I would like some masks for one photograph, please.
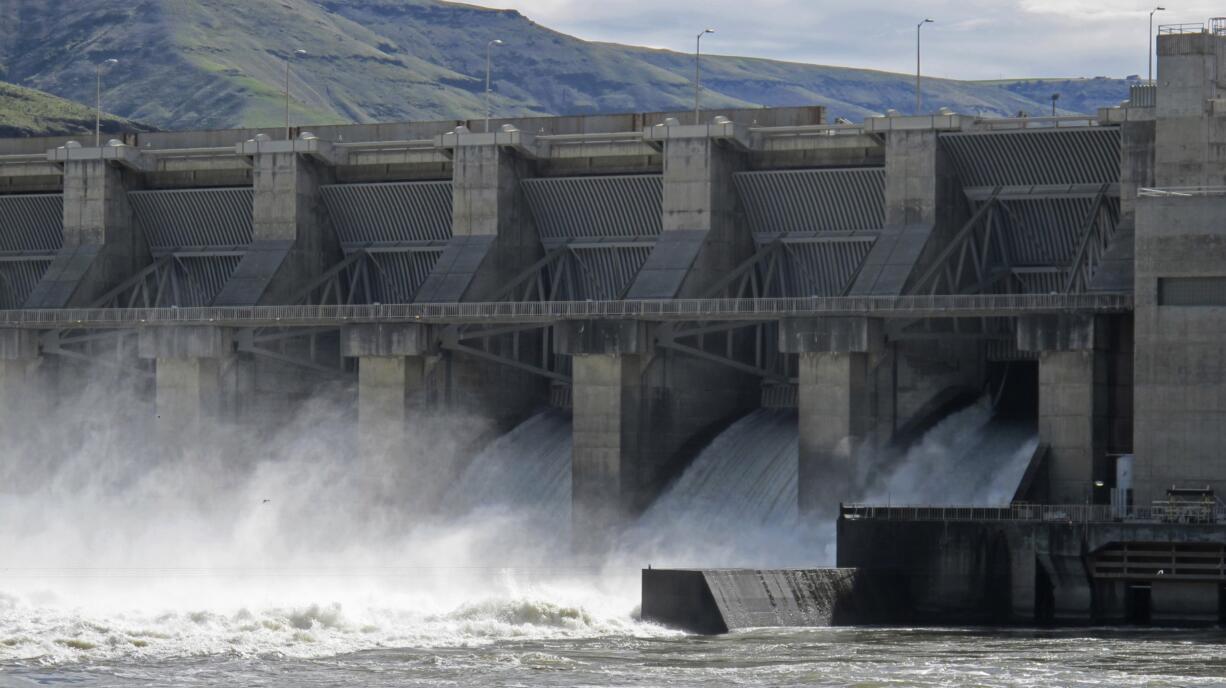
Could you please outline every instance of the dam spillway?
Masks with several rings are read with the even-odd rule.
[[[853,125],[825,123],[821,107],[709,111],[698,124],[672,113],[496,120],[489,131],[458,121],[322,126],[291,131],[140,132],[96,148],[59,138],[0,141],[0,423],[7,434],[41,426],[28,390],[41,390],[50,404],[99,370],[121,371],[161,456],[175,461],[219,435],[273,435],[323,395],[340,400],[335,439],[355,460],[368,479],[380,502],[464,502],[447,494],[488,440],[551,405],[570,417],[569,533],[575,547],[603,553],[619,546],[618,535],[699,485],[702,465],[719,475],[791,458],[770,439],[752,441],[763,453],[741,467],[695,458],[738,419],[796,414],[795,518],[821,520],[861,493],[892,503],[899,487],[880,481],[869,459],[933,423],[949,398],[988,395],[1038,432],[1017,502],[1142,509],[1189,488],[1218,494],[1226,484],[1214,428],[1218,423],[1222,256],[1217,255],[1222,176],[1215,122],[1217,83],[1186,56],[1214,56],[1224,38],[1206,32],[1159,39],[1163,83],[1135,83],[1128,104],[1080,117],[987,119],[950,112],[872,117]],[[542,443],[538,477],[510,492],[563,502],[565,445],[558,430]],[[791,511],[783,502],[765,507],[786,478],[780,464],[737,476],[746,492],[724,500],[730,509]],[[931,500],[970,498],[1022,464],[1005,471],[958,463],[965,486],[930,484]],[[409,448],[435,417],[459,435],[437,461]],[[1086,596],[1071,595],[1056,607],[1085,606]],[[1064,564],[1042,575],[1070,576]],[[964,456],[998,452],[986,444]]]

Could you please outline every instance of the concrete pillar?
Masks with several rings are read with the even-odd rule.
[[[38,382],[42,360],[39,353],[38,331],[29,330],[5,329],[0,331],[0,436],[9,437],[25,423],[35,419],[47,400],[48,390]]]
[[[1018,325],[1018,350],[1039,352],[1039,397],[1038,420],[1040,441],[1050,446],[1047,461],[1049,503],[1078,504],[1106,498],[1107,493],[1095,494],[1094,480],[1107,480],[1105,458],[1108,427],[1108,365],[1101,317],[1087,316],[1043,315],[1020,318]]]
[[[358,359],[358,441],[360,454],[365,458],[385,456],[402,445],[408,420],[415,407],[420,407],[424,400],[427,365],[427,359],[438,353],[433,333],[427,325],[405,324],[366,324],[346,326],[341,330],[341,351],[344,356]]]
[[[573,381],[572,529],[576,543],[604,542],[613,534],[609,532],[638,511],[643,438],[640,433],[642,358],[639,354],[610,354],[577,354],[572,357]]]
[[[803,514],[832,514],[840,501],[848,501],[857,470],[851,462],[856,451],[875,428],[876,420],[870,399],[872,386],[869,375],[869,354],[881,351],[884,342],[881,321],[864,318],[796,318],[780,321],[780,351],[798,354],[798,418],[800,438],[798,476],[798,504]]]
[[[415,302],[433,303],[488,300],[501,291],[509,280],[542,256],[543,251],[519,181],[534,175],[529,157],[536,151],[529,137],[517,133],[474,134],[463,132],[448,135],[439,143],[453,150],[453,202],[452,237],[432,271],[415,296]]]
[[[421,356],[361,356],[358,365],[359,380],[358,384],[359,450],[364,457],[389,451],[402,443],[411,407],[411,401],[423,387],[425,375],[425,359]]]
[[[220,419],[223,408],[223,369],[226,362],[233,354],[232,332],[225,328],[202,326],[146,328],[140,332],[138,346],[140,358],[156,359],[156,432],[163,447],[168,449],[179,448],[194,440],[207,425]]]
[[[576,547],[591,551],[601,550],[626,520],[640,511],[658,487],[653,477],[658,467],[651,464],[668,445],[668,438],[651,433],[665,419],[653,418],[645,410],[645,363],[653,355],[649,325],[633,321],[576,321],[562,323],[555,329],[556,351],[572,355],[573,450],[572,459],[572,534]]]
[[[710,287],[753,253],[754,245],[734,186],[733,173],[748,167],[740,138],[743,132],[733,125],[713,126],[689,126],[654,127],[646,131],[663,145],[662,233],[651,255],[640,270],[627,293],[628,299],[691,298],[704,296]]]
[[[889,130],[885,135],[885,225],[863,265],[851,290],[852,294],[894,295],[903,293],[908,279],[916,269],[924,249],[950,237],[960,227],[961,189],[952,165],[939,144],[940,130],[931,128]]]
[[[103,156],[102,151],[111,149],[61,149],[86,157],[66,159],[63,164],[63,244],[42,278],[28,297],[26,306],[33,308],[85,307],[150,262],[149,248],[135,221],[126,191],[140,186],[140,174]]]
[[[463,130],[440,137],[437,145],[453,150],[453,204],[452,237],[414,298],[418,303],[447,303],[495,300],[510,281],[544,255],[520,181],[534,175],[533,158],[539,153],[531,135],[515,131],[472,133]],[[491,419],[498,428],[508,428],[545,402],[549,391],[546,378],[458,351],[460,342],[451,337],[444,342],[445,389],[438,391],[452,409]],[[539,362],[544,334],[531,331],[488,338],[479,345],[486,353]]]
[[[318,142],[297,140],[240,144],[240,150],[251,156],[253,171],[253,240],[234,273],[213,302],[219,306],[264,305],[286,304],[290,298],[341,259],[339,243],[330,225],[319,186],[333,182],[332,161],[320,151]]]

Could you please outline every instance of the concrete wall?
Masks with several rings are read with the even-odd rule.
[[[1226,339],[1226,305],[1166,306],[1159,304],[1159,278],[1201,276],[1226,278],[1226,226],[1220,221],[1226,209],[1226,197],[1195,198],[1140,198],[1138,204],[1135,325],[1135,397],[1136,501],[1141,504],[1163,496],[1166,487],[1211,485],[1220,494],[1226,494],[1226,434],[1226,360],[1221,343]]]
[[[838,523],[838,566],[897,576],[911,607],[900,609],[894,622],[977,623],[1065,623],[1118,622],[1126,619],[1126,598],[1119,579],[1091,578],[1091,555],[1110,544],[1166,542],[1226,543],[1226,526],[1194,526],[1139,523],[1075,523],[1011,521],[953,521],[840,519]],[[1216,584],[1186,580],[1172,581],[1141,575],[1130,582],[1154,585],[1153,622],[1157,624],[1216,623]]]
[[[1158,80],[1155,151],[1155,184],[1160,187],[1187,186],[1226,186],[1226,116],[1226,111],[1220,98],[1226,83],[1226,37],[1207,34],[1164,34],[1157,38]]]

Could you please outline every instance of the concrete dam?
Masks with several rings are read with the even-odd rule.
[[[1219,219],[1226,206],[1226,131],[1218,75],[1226,37],[1209,29],[1159,37],[1160,81],[1134,84],[1129,101],[1091,116],[987,119],[947,111],[829,124],[821,107],[511,119],[323,126],[292,129],[138,133],[94,147],[64,138],[0,140],[0,438],[11,446],[45,446],[60,406],[123,412],[123,442],[156,444],[160,462],[200,461],[196,450],[274,434],[328,399],[327,446],[348,458],[374,502],[403,504],[408,514],[479,514],[506,505],[530,509],[565,548],[593,558],[615,551],[647,565],[785,567],[838,564],[816,616],[789,612],[791,621],[873,620],[1036,621],[1213,620],[1226,603],[1226,538],[1218,495],[1226,486],[1220,443],[1226,262]],[[751,576],[644,576],[644,615],[683,624],[697,603],[761,588]],[[799,589],[801,578],[772,573],[766,589]],[[737,619],[768,619],[740,603]],[[685,539],[728,546],[694,550]]]

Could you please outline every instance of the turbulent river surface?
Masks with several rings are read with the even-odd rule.
[[[450,437],[476,432],[478,426],[463,419],[427,427],[381,462],[353,457],[334,408],[322,403],[270,439],[213,435],[172,459],[153,451],[124,418],[102,418],[71,433],[43,431],[34,423],[16,446],[0,447],[0,685],[163,686],[721,686],[725,685],[1092,686],[1226,685],[1224,636],[1204,631],[843,629],[755,630],[708,638],[688,635],[639,620],[640,570],[646,566],[819,566],[833,563],[833,528],[801,519],[796,511],[797,430],[795,416],[787,411],[758,410],[735,423],[711,442],[636,524],[606,537],[610,545],[602,556],[576,560],[570,552],[570,417],[546,410],[488,445],[458,477],[423,482],[422,466],[445,466]],[[866,461],[860,488],[871,499],[931,501],[957,487],[957,499],[981,503],[1007,501],[1033,447],[1032,431],[999,426],[981,405],[949,417],[902,456]],[[441,506],[428,514],[406,515],[404,484],[439,495]],[[94,408],[127,408],[104,394],[58,410],[68,419],[93,418]],[[418,471],[405,482],[405,465]]]
[[[238,686],[1078,686],[1226,686],[1226,635],[1196,631],[919,629],[871,628],[749,630],[716,637],[687,636],[633,621],[629,615],[603,619],[589,610],[524,601],[509,604],[471,605],[434,619],[387,611],[353,615],[322,610],[293,613],[223,616],[210,612],[152,619],[119,618],[67,621],[81,638],[72,646],[73,629],[63,629],[62,647],[37,659],[7,659],[0,663],[0,686],[53,685],[108,686]]]

